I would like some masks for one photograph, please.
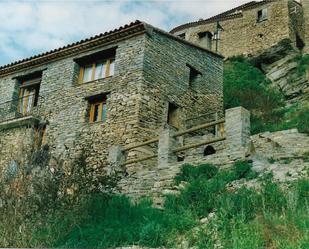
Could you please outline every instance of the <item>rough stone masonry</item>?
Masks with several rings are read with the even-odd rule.
[[[309,53],[309,0],[302,0],[298,1],[292,0],[264,0],[262,1],[252,1],[217,15],[210,18],[184,24],[174,28],[171,33],[193,42],[213,51],[217,51],[226,57],[231,57],[240,55],[249,56],[254,56],[275,45],[285,39],[290,40],[294,46],[305,53]]]
[[[215,114],[219,119],[223,114],[222,85],[223,62],[221,56],[199,46],[144,23],[137,21],[118,29],[39,55],[0,67],[0,172],[1,178],[12,166],[16,171],[21,170],[33,153],[43,147],[49,150],[50,158],[47,167],[51,167],[51,173],[61,169],[69,178],[70,168],[81,155],[86,156],[87,172],[95,181],[103,175],[110,174],[109,151],[114,146],[124,146],[138,143],[158,135],[167,126],[178,131],[208,121]],[[150,176],[145,175],[148,169],[157,167],[156,161],[150,160],[141,167],[139,164],[130,164],[122,168],[121,188],[130,195],[129,190],[144,193],[143,187],[131,187],[138,181],[143,185]],[[148,146],[130,151],[125,155],[127,160],[149,155],[157,150],[154,146]],[[202,113],[205,118],[197,119]],[[134,177],[135,181],[126,181]],[[157,179],[151,179],[152,184]]]

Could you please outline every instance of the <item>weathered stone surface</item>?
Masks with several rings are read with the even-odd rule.
[[[85,51],[81,50],[73,56],[69,56],[27,69],[14,72],[8,75],[0,76],[0,103],[12,100],[13,96],[18,95],[20,83],[18,77],[42,70],[39,105],[39,119],[46,124],[45,141],[49,145],[53,167],[60,161],[64,172],[69,177],[70,169],[81,155],[86,156],[87,172],[93,179],[95,189],[97,183],[102,176],[110,175],[114,172],[121,172],[122,178],[117,186],[120,192],[134,196],[141,195],[148,195],[159,177],[168,185],[176,169],[163,167],[161,172],[157,171],[157,158],[140,163],[132,164],[122,167],[120,158],[127,160],[150,155],[157,151],[157,143],[134,149],[122,155],[118,146],[124,146],[141,142],[158,135],[167,122],[168,108],[168,102],[172,103],[179,107],[179,130],[195,124],[194,117],[204,114],[218,112],[222,113],[223,107],[222,85],[223,73],[223,62],[220,56],[202,49],[157,30],[153,29],[146,33],[139,33],[111,44],[104,44]],[[78,85],[79,66],[75,59],[107,49],[117,46],[115,58],[115,72],[113,76]],[[21,142],[18,133],[33,132],[32,126],[28,129],[19,127],[15,130],[0,130],[0,168],[4,170],[14,157],[8,157],[10,150],[8,144],[14,144],[14,153],[20,150]],[[103,93],[107,93],[107,118],[105,122],[89,123],[89,107],[88,98]],[[191,85],[189,81],[190,69],[189,65],[199,71],[201,75]],[[34,143],[34,136],[29,136],[30,145]],[[23,158],[23,153],[19,153],[19,157]],[[187,119],[191,119],[189,125]]]
[[[291,0],[277,0],[273,1],[262,1],[262,3],[237,9],[234,12],[213,18],[208,21],[202,21],[192,24],[191,26],[178,29],[175,33],[177,35],[185,33],[185,39],[206,47],[215,51],[216,47],[216,39],[211,40],[211,49],[208,42],[205,43],[204,38],[199,36],[199,32],[209,32],[214,35],[217,27],[218,20],[223,29],[218,46],[218,51],[226,57],[241,55],[249,56],[258,54],[269,48],[283,39],[290,39],[296,48],[296,38],[297,34],[308,46],[308,37],[309,31],[307,23],[309,19],[308,9],[308,0],[303,0],[303,7],[295,1]],[[268,9],[267,19],[258,23],[258,11],[265,8]],[[305,17],[306,25],[303,25]]]

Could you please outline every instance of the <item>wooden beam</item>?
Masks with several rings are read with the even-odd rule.
[[[220,137],[218,138],[217,138],[205,141],[198,143],[193,144],[184,146],[173,150],[171,151],[174,153],[180,152],[186,150],[193,148],[198,147],[209,144],[225,140],[227,138],[225,137]]]
[[[132,149],[140,147],[151,144],[152,143],[157,142],[159,141],[159,137],[154,137],[156,138],[153,138],[144,142],[139,143],[134,145],[125,147],[123,150],[123,151],[127,151]]]
[[[174,135],[174,137],[180,136],[188,133],[196,131],[201,129],[208,128],[215,125],[220,124],[225,122],[225,119],[220,119],[220,120],[208,123],[193,127],[189,129],[182,131],[176,132]]]
[[[142,158],[129,160],[123,163],[122,165],[124,166],[126,165],[140,162],[154,158],[158,156],[159,155],[155,154],[154,155],[143,157]]]

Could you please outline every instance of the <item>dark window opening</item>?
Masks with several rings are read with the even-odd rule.
[[[177,36],[183,39],[185,39],[185,35],[187,34],[183,33],[181,34],[180,34]]]
[[[216,150],[211,146],[207,146],[204,151],[204,156],[206,156],[211,155],[216,153]]]
[[[176,128],[179,128],[179,107],[176,105],[172,103],[169,103],[168,106],[168,110],[167,123],[172,126]]]
[[[178,155],[177,156],[177,162],[183,162],[185,159],[185,155],[184,154],[180,154]]]
[[[257,14],[258,14],[257,21],[257,22],[261,22],[267,20],[268,18],[268,10],[266,7],[265,9],[259,10]]]
[[[305,44],[298,34],[296,34],[296,47],[300,50],[302,50],[305,46]]]
[[[200,75],[203,75],[200,72],[193,67],[187,64],[187,66],[189,69],[190,70],[189,75],[189,86],[193,86],[194,83]]]

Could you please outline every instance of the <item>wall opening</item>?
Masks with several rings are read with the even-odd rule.
[[[205,157],[209,155],[215,154],[216,152],[216,151],[213,147],[209,145],[210,146],[207,146],[204,150],[204,155]]]
[[[168,104],[168,108],[167,123],[172,126],[176,128],[179,128],[179,107],[173,103],[169,102]]]
[[[305,43],[304,42],[298,34],[296,34],[296,47],[300,50],[301,50],[305,47]]]
[[[260,10],[257,12],[257,22],[262,22],[267,20],[268,18],[268,10],[269,9],[265,8]]]
[[[198,70],[191,66],[192,65],[187,64],[187,66],[189,69],[189,86],[192,87],[193,87],[195,83],[202,74],[202,73],[198,71]]]

